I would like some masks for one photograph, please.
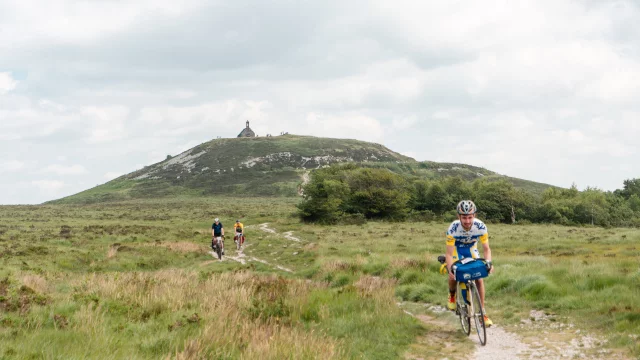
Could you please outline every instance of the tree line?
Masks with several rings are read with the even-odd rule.
[[[303,200],[298,206],[298,214],[302,220],[323,223],[360,223],[370,219],[405,220],[451,220],[456,218],[455,207],[461,199],[472,199],[479,209],[478,215],[481,219],[491,222],[514,223],[549,223],[569,225],[591,224],[599,226],[640,226],[640,179],[624,180],[624,188],[612,192],[590,187],[580,192],[575,185],[568,189],[549,187],[539,196],[515,187],[508,180],[490,180],[481,178],[468,182],[459,177],[449,177],[437,179],[422,179],[395,173],[385,169],[364,167],[354,164],[340,164],[314,171],[309,182],[303,186]]]

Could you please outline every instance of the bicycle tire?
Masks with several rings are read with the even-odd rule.
[[[484,320],[484,312],[476,284],[472,282],[471,285],[472,305],[471,308],[474,311],[473,316],[475,323],[476,329],[481,345],[486,345],[487,341],[486,326]]]
[[[221,260],[222,260],[222,244],[218,244],[218,246],[216,248],[216,252],[218,256],[218,259]]]
[[[461,326],[462,330],[467,336],[470,334],[471,326],[469,314],[469,308],[465,302],[463,297],[462,290],[460,287],[461,283],[457,282],[456,288],[457,288],[456,300],[457,312]]]

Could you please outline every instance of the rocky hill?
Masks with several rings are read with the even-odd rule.
[[[58,203],[84,203],[142,198],[188,195],[197,196],[215,195],[254,196],[296,196],[311,170],[337,163],[353,162],[372,167],[385,167],[392,171],[427,178],[435,178],[445,176],[460,176],[469,180],[479,177],[506,178],[486,169],[462,164],[449,164],[430,162],[420,162],[392,151],[379,144],[355,140],[311,137],[307,136],[285,135],[274,137],[263,137],[216,139],[199,145],[178,155],[120,177],[102,185],[53,202]],[[513,178],[521,185],[525,184],[536,192],[549,186]]]

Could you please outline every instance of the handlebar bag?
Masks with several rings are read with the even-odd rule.
[[[474,280],[486,277],[488,276],[488,271],[484,262],[471,259],[463,259],[456,263],[456,268],[455,275],[456,281],[462,282],[470,280]]]

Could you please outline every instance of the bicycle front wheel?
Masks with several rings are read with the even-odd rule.
[[[469,314],[474,318],[476,330],[480,341],[481,345],[485,346],[487,341],[486,326],[484,320],[484,312],[477,287],[475,283],[471,282],[470,287],[472,299],[472,304],[470,308],[472,309],[473,313]]]
[[[462,330],[466,335],[470,335],[470,314],[469,310],[472,309],[467,304],[465,300],[467,296],[468,290],[465,284],[458,282],[457,284],[456,305]],[[464,289],[461,287],[465,287]]]

